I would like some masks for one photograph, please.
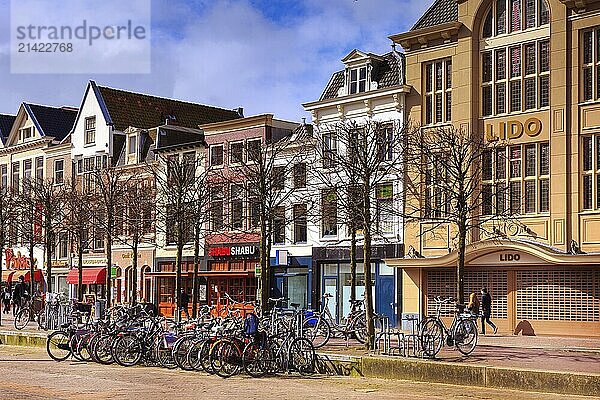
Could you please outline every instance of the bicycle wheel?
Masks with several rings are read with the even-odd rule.
[[[187,351],[186,358],[186,362],[192,370],[198,371],[202,371],[204,369],[201,360],[202,355],[201,354],[202,349],[206,340],[200,339],[195,339],[190,345]]]
[[[288,367],[297,371],[302,375],[308,375],[314,373],[315,367],[315,360],[316,356],[314,347],[311,341],[305,338],[295,338],[291,344],[288,353]]]
[[[58,361],[63,361],[67,359],[71,354],[71,348],[69,344],[70,340],[68,333],[63,331],[54,331],[47,337],[46,348],[48,354],[53,360]]]
[[[303,336],[307,338],[312,342],[314,347],[318,348],[322,347],[327,344],[330,338],[331,334],[331,328],[328,322],[323,318],[318,318],[313,316],[306,319],[305,320],[302,327]]]
[[[242,355],[240,350],[236,344],[230,339],[221,339],[212,346],[209,356],[212,368],[217,375],[224,378],[230,377],[236,374],[239,370],[241,366]]]
[[[351,330],[354,334],[354,336],[362,345],[366,342],[367,331],[366,316],[365,314],[360,314],[354,319]]]
[[[270,360],[269,351],[265,348],[263,348],[258,344],[251,342],[245,346],[242,357],[243,366],[246,373],[252,377],[257,378],[265,376],[269,371]]]
[[[76,353],[78,354],[82,361],[92,361],[92,354],[90,350],[90,345],[91,339],[97,334],[89,334],[89,333],[81,336],[77,344]]]
[[[172,351],[172,356],[174,361],[177,366],[183,370],[190,371],[195,369],[188,363],[188,359],[187,355],[192,345],[196,339],[192,336],[184,336],[179,339],[174,343]]]
[[[30,319],[30,312],[29,308],[22,308],[17,314],[14,320],[14,325],[16,330],[21,330],[26,327]]]
[[[107,365],[114,363],[114,359],[112,355],[112,348],[114,337],[111,335],[104,334],[97,339],[95,344],[93,348],[94,357],[99,363]]]
[[[422,327],[420,334],[421,349],[425,355],[432,358],[436,356],[439,352],[444,344],[443,337],[443,328],[441,324],[437,319],[432,318],[425,321]]]
[[[142,359],[142,347],[140,342],[134,337],[130,335],[123,335],[125,336],[118,337],[113,344],[112,349],[112,356],[117,363],[122,366],[134,366]]]
[[[168,346],[163,336],[159,334],[156,338],[154,342],[154,349],[155,357],[158,363],[163,367],[169,369],[173,369],[177,367],[177,364],[174,359],[173,356],[172,348]]]
[[[461,353],[465,355],[469,355],[475,348],[477,344],[478,336],[477,328],[475,324],[472,320],[464,319],[459,321],[455,328],[453,333],[455,346]]]

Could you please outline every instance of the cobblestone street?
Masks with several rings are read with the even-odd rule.
[[[236,377],[226,380],[205,374],[166,370],[158,368],[141,367],[127,368],[69,361],[58,363],[50,360],[43,349],[22,347],[2,346],[0,350],[0,398],[4,400],[15,399],[109,399],[113,398],[126,399],[233,399],[237,398],[258,399],[345,399],[412,399],[589,399],[589,397],[554,395],[458,386],[377,379],[322,377],[302,378],[294,376],[283,376],[261,379],[254,379],[243,376]]]

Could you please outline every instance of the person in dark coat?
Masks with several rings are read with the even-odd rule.
[[[8,286],[6,286],[3,291],[2,294],[2,302],[4,306],[3,309],[3,313],[9,314],[10,310],[11,294],[10,290]]]
[[[489,324],[493,329],[495,335],[497,332],[497,326],[490,320],[491,314],[491,310],[492,300],[491,296],[488,292],[487,288],[481,288],[481,312],[482,312],[481,316],[482,334],[486,335],[485,334],[485,323]]]
[[[27,286],[24,281],[24,277],[19,275],[19,282],[15,286],[13,290],[12,298],[13,302],[13,313],[16,314],[22,306],[24,301],[28,298],[28,293]]]
[[[178,303],[178,308],[177,315],[180,316],[182,311],[185,313],[187,319],[190,319],[190,316],[188,310],[189,296],[186,291],[182,288],[179,296]]]

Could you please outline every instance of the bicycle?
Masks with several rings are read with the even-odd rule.
[[[303,326],[303,330],[307,338],[311,340],[315,348],[319,348],[325,345],[329,341],[331,334],[340,333],[347,341],[350,336],[354,336],[360,343],[365,343],[366,339],[366,313],[363,308],[364,300],[357,300],[351,301],[351,310],[342,323],[337,323],[329,308],[329,300],[334,296],[326,292],[323,296],[324,300],[321,312],[310,311],[306,312],[306,317]]]
[[[40,327],[40,320],[44,317],[40,316],[45,312],[43,307],[39,310],[36,309],[35,305],[42,301],[43,304],[43,299],[39,297],[29,299],[22,299],[21,304],[16,314],[14,321],[14,325],[15,329],[20,330],[24,329],[30,321],[34,320],[38,323],[38,327]]]
[[[465,305],[456,303],[454,317],[451,325],[448,329],[440,317],[442,305],[456,301],[452,298],[441,299],[438,295],[433,299],[436,303],[436,316],[426,318],[423,322],[420,332],[421,351],[428,357],[433,358],[439,353],[445,344],[450,347],[455,347],[461,354],[468,355],[475,350],[477,343],[478,333],[475,321],[476,316],[468,312],[465,313]]]

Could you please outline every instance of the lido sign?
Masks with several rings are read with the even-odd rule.
[[[491,142],[499,140],[507,140],[520,138],[524,134],[531,137],[534,137],[540,134],[542,130],[542,122],[537,118],[533,117],[528,119],[523,123],[519,121],[515,120],[504,121],[498,122],[496,130],[492,124],[488,124],[486,127],[486,137],[487,141]]]

